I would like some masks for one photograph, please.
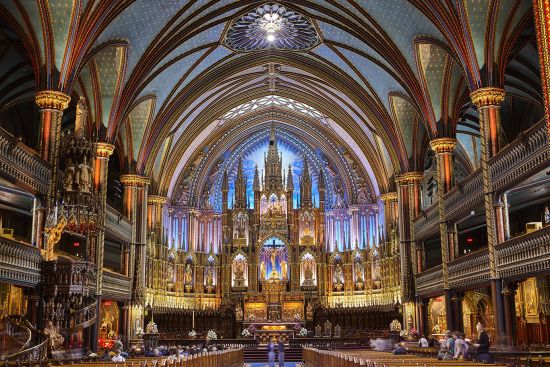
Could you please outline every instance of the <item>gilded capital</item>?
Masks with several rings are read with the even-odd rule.
[[[41,91],[38,91],[35,96],[35,101],[39,108],[44,109],[53,109],[61,111],[65,110],[68,106],[71,98],[70,96],[58,91],[50,90],[45,90]]]
[[[419,172],[407,172],[400,175],[398,175],[395,179],[396,184],[401,185],[410,185],[418,183],[422,180],[423,176],[423,173]]]
[[[140,187],[146,187],[149,185],[150,181],[149,179],[143,176],[131,174],[127,174],[129,175],[124,175],[120,176],[120,181],[123,185],[127,186]]]
[[[397,192],[390,192],[388,193],[382,194],[380,195],[380,199],[386,203],[393,202],[397,202],[398,199]]]
[[[457,144],[457,140],[453,138],[438,138],[430,141],[430,145],[436,154],[445,153],[452,153],[454,149]]]
[[[167,197],[165,197],[157,195],[149,195],[147,199],[148,204],[155,205],[163,205],[167,203]]]
[[[493,87],[489,87],[485,88],[480,88],[474,91],[470,95],[471,99],[474,105],[478,107],[495,106],[499,106],[503,101],[505,97],[505,90],[501,88]]]
[[[96,143],[96,155],[99,157],[103,158],[107,158],[112,155],[113,152],[115,147],[113,144],[112,144],[100,142]]]

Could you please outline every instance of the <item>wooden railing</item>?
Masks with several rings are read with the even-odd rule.
[[[10,326],[24,330],[25,338],[24,342],[21,342],[21,347],[17,352],[7,355],[2,355],[1,358],[6,361],[15,361],[36,362],[43,361],[46,357],[49,338],[42,332],[36,329],[27,319],[23,317],[19,320],[12,319],[5,314],[5,318]],[[32,345],[34,341],[35,345]]]
[[[322,349],[332,349],[352,347],[368,347],[371,339],[370,337],[351,337],[333,338],[310,337],[306,338],[293,338],[289,339],[289,347],[304,347]],[[382,333],[378,333],[379,335]]]
[[[95,301],[80,309],[70,312],[67,318],[63,320],[59,320],[60,326],[63,331],[71,333],[76,331],[85,329],[95,323],[97,319],[97,315],[96,311],[97,307],[97,299]]]
[[[529,273],[530,274],[546,271],[550,268],[550,226],[547,226],[540,230],[511,239],[496,246],[496,250],[498,262],[498,271],[501,278],[515,277]]]
[[[199,343],[205,345],[209,343],[204,339],[192,339],[185,337],[181,334],[169,333],[161,333],[159,337],[159,343],[164,345],[168,345],[195,346]],[[234,349],[251,349],[253,350],[258,349],[259,343],[258,339],[241,339],[218,339],[210,342],[216,345],[221,345],[225,348]]]
[[[494,191],[502,193],[527,178],[550,166],[550,153],[548,131],[545,118],[521,134],[518,138],[505,147],[494,157],[488,162]],[[445,205],[448,221],[452,223],[468,215],[472,211],[483,206],[483,188],[481,170],[478,169],[461,182],[456,185],[445,195]],[[436,234],[439,228],[437,203],[435,203],[414,219],[415,237],[420,240],[424,240]]]
[[[420,273],[416,276],[416,285],[417,293],[422,295],[435,294],[443,293],[443,284],[442,265],[437,266],[426,270]]]
[[[0,280],[10,283],[15,283],[31,287],[35,287],[41,280],[40,271],[41,254],[39,249],[21,242],[1,237],[0,238]]]
[[[110,297],[119,300],[129,300],[131,297],[131,279],[125,275],[114,272],[104,268],[103,273],[103,292],[106,297]]]
[[[34,151],[22,143],[18,141],[10,134],[3,129],[0,129],[0,173],[9,179],[14,179],[31,192],[45,194],[48,188],[48,184],[50,177],[50,165],[45,161]]]
[[[460,257],[448,263],[449,279],[449,285],[454,288],[459,288],[467,285],[470,286],[474,286],[488,282],[490,278],[489,269],[489,257],[487,248]]]
[[[132,224],[128,219],[115,209],[108,205],[106,206],[105,221],[105,229],[119,240],[125,242],[131,242],[132,230]]]

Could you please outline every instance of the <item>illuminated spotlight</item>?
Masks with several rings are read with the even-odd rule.
[[[274,34],[268,34],[266,38],[268,40],[266,41],[273,42],[277,39],[276,38]]]

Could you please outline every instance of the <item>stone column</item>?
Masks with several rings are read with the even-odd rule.
[[[541,81],[544,98],[545,109],[548,131],[550,132],[550,81],[550,4],[550,0],[533,0],[533,11],[534,15],[540,66]]]
[[[506,283],[501,293],[502,293],[504,306],[504,315],[506,331],[506,344],[511,347],[515,345],[514,335],[513,330],[514,326],[513,326],[516,319],[515,300],[515,284]]]
[[[437,157],[437,177],[438,205],[440,228],[440,237],[442,260],[442,265],[443,283],[445,294],[445,300],[447,323],[447,328],[452,330],[454,326],[453,323],[453,316],[451,298],[451,291],[448,280],[449,245],[448,226],[446,217],[445,202],[444,195],[452,188],[454,171],[453,154],[454,149],[457,143],[456,139],[452,138],[438,138],[431,141],[430,145]]]
[[[398,187],[399,227],[400,256],[401,270],[402,296],[404,302],[414,301],[414,281],[415,267],[416,247],[414,241],[414,235],[413,220],[419,212],[420,202],[420,182],[422,179],[422,173],[418,172],[408,172],[396,177],[396,183]]]
[[[104,227],[106,211],[107,180],[108,174],[108,163],[110,155],[114,152],[114,145],[106,143],[96,143],[96,155],[94,173],[94,188],[99,197],[99,209],[96,251],[97,278],[96,293],[98,296],[102,296],[102,290],[104,247],[104,238],[105,234]]]
[[[46,200],[46,220],[38,224],[43,226],[36,232],[43,233],[48,216],[55,204],[57,189],[60,142],[61,138],[61,120],[64,110],[68,107],[70,100],[70,96],[58,91],[50,90],[44,90],[36,92],[35,100],[40,112],[39,149],[40,155],[51,165],[50,180]]]
[[[120,180],[124,188],[123,197],[123,201],[124,215],[132,222],[132,241],[130,251],[130,272],[133,281],[132,294],[132,305],[130,312],[129,335],[133,337],[137,327],[144,329],[143,318],[144,297],[146,256],[147,206],[147,198],[149,179],[138,175],[133,174],[120,176]]]
[[[503,336],[505,326],[503,316],[503,307],[500,289],[501,285],[498,275],[496,260],[495,247],[498,243],[498,233],[503,231],[499,230],[496,218],[494,193],[489,164],[489,160],[498,153],[499,145],[500,113],[500,105],[504,101],[505,91],[500,88],[480,88],[471,93],[471,100],[478,109],[479,115],[482,154],[481,165],[484,194],[484,199],[487,229],[487,239],[489,258],[489,266],[491,281],[491,286],[493,307],[495,315],[495,334],[499,337]]]

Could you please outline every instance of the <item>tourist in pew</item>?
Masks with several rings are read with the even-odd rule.
[[[423,348],[427,348],[429,347],[429,343],[425,336],[423,336],[419,339],[418,346],[419,347]]]
[[[401,345],[397,344],[395,344],[395,348],[392,353],[395,355],[406,355],[407,353],[407,349]]]
[[[447,330],[444,335],[444,337],[440,342],[440,350],[437,358],[438,360],[451,359],[454,354],[454,348],[451,353],[449,349],[452,343],[453,347],[455,342],[451,342],[450,339],[452,340],[451,336],[451,332]],[[449,357],[450,354],[450,359]]]
[[[453,338],[455,341],[455,347],[454,359],[457,360],[462,360],[466,358],[468,351],[468,345],[464,339],[464,335],[462,333],[456,332],[455,331]]]
[[[119,350],[117,350],[115,355],[113,356],[111,360],[114,362],[124,362],[127,360],[121,355],[121,351]]]

